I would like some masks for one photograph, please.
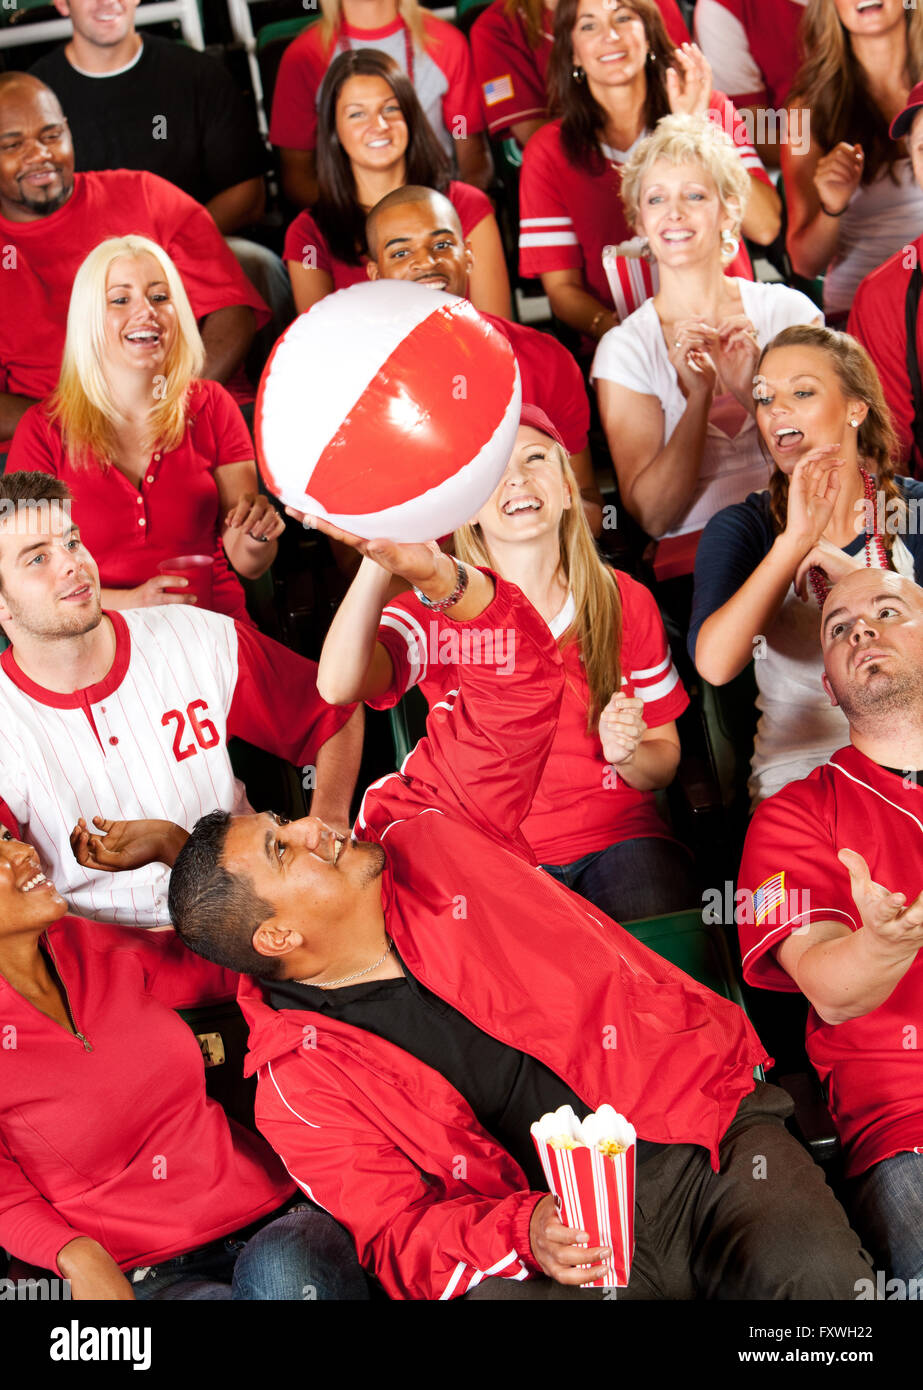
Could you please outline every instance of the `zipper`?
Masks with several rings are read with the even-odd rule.
[[[61,973],[53,948],[46,937],[45,944],[54,964],[58,979],[64,994],[67,1011],[74,1029],[73,1035],[82,1043],[86,1052],[92,1052],[93,1048],[88,1038],[79,1030],[71,1004],[66,984]]]

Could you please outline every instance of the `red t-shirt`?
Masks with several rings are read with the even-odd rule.
[[[247,305],[254,309],[259,328],[269,321],[269,310],[241,270],[206,209],[166,180],[143,171],[113,170],[76,174],[73,195],[58,211],[30,222],[12,222],[0,216],[0,241],[15,252],[15,267],[8,264],[9,251],[4,251],[3,310],[0,314],[0,390],[40,400],[52,392],[58,381],[71,290],[75,274],[88,253],[105,238],[135,233],[147,236],[167,251],[176,264],[197,320],[230,305]]]
[[[798,28],[807,0],[697,0],[694,16],[695,37],[712,67],[715,84],[727,91],[732,101],[739,106],[755,106],[768,99],[776,109],[782,108],[800,63]]]
[[[798,927],[827,919],[841,922],[854,931],[863,925],[851,893],[849,874],[836,855],[843,848],[859,851],[868,863],[872,880],[915,900],[923,879],[923,788],[849,747],[836,752],[825,765],[761,803],[748,831],[738,882],[753,898],[739,901],[737,913],[745,979],[753,986],[798,993],[798,986],[776,960],[771,949]],[[846,1153],[846,1176],[856,1176],[879,1161],[907,1150],[923,1151],[923,1074],[916,1035],[923,1019],[923,951],[887,999],[869,1014],[834,1025],[825,1023],[812,1007],[807,1024],[807,1052],[822,1081],[829,1084],[828,1102]]]
[[[206,1096],[201,1055],[195,1036],[174,1010],[232,998],[239,977],[191,954],[172,930],[147,934],[66,916],[45,933],[66,990],[75,1026],[87,1041],[71,1036],[0,977],[1,1017],[15,1030],[15,1051],[4,1053],[4,1080],[0,1100],[0,1242],[15,1257],[54,1271],[60,1250],[77,1236],[97,1240],[122,1269],[157,1263],[236,1231],[279,1208],[295,1186],[265,1140],[227,1119],[220,1106]]]
[[[560,121],[554,121],[534,133],[524,151],[520,182],[520,273],[535,278],[546,272],[567,269],[581,269],[588,288],[601,303],[614,307],[602,260],[603,248],[635,236],[628,224],[620,195],[621,173],[608,158],[597,174],[569,162],[560,143]],[[753,146],[747,142],[743,122],[723,93],[712,91],[709,106],[719,124],[734,136],[746,171],[771,187],[771,182]],[[743,242],[737,256],[726,268],[726,274],[753,280],[753,271]]]
[[[117,468],[92,465],[76,468],[66,453],[59,428],[49,420],[42,405],[32,406],[24,415],[14,435],[6,471],[37,471],[58,477],[70,487],[74,500],[73,516],[86,546],[98,565],[102,587],[132,589],[156,574],[159,562],[181,555],[214,554],[213,609],[250,625],[241,584],[229,566],[219,535],[221,520],[215,470],[223,465],[254,459],[254,446],[237,404],[220,384],[202,379],[191,387],[186,434],[176,450],[153,453],[139,490]]]
[[[616,842],[642,837],[670,837],[657,812],[654,794],[631,789],[604,760],[599,734],[586,731],[589,691],[576,641],[562,650],[566,680],[556,732],[532,805],[520,828],[539,862],[564,865]],[[477,658],[480,652],[459,647],[458,625],[425,608],[412,593],[401,595],[384,609],[377,639],[387,650],[395,670],[391,686],[383,696],[367,703],[378,710],[394,706],[409,687],[418,683],[431,708],[459,683],[458,665]],[[660,615],[650,591],[626,574],[616,572],[622,607],[622,649],[623,692],[644,699],[644,720],[650,729],[677,719],[689,702],[672,661]],[[556,638],[570,623],[574,606],[570,600],[550,628]],[[504,633],[506,663],[514,660],[512,628]]]
[[[912,272],[923,254],[923,236],[894,254],[862,280],[855,294],[846,329],[865,347],[874,362],[902,447],[902,461],[907,464],[913,453],[912,425],[914,414],[913,401],[907,362],[907,338],[905,324],[905,301]],[[923,365],[923,313],[918,313],[916,323],[916,342],[918,361]]]
[[[507,0],[494,0],[475,21],[470,34],[470,41],[475,74],[480,87],[490,135],[497,135],[507,131],[515,123],[547,115],[546,75],[552,46],[554,14],[547,7],[542,9],[542,38],[537,47],[531,46],[520,12],[510,15],[506,11]],[[676,46],[689,41],[689,33],[675,0],[657,0],[671,40]]]
[[[282,57],[273,97],[270,139],[275,146],[306,151],[316,147],[317,98],[324,75],[338,50],[368,47],[389,53],[406,73],[407,63],[404,20],[398,16],[392,23],[377,29],[362,29],[342,22],[333,44],[324,46],[320,24],[310,26],[289,45]],[[484,129],[484,117],[466,40],[454,26],[423,11],[426,52],[413,51],[413,83],[422,106],[444,148],[449,152],[459,116],[464,119],[464,136],[470,136]]]
[[[310,211],[304,210],[293,221],[286,234],[283,257],[287,261],[303,262],[308,259],[307,268],[322,270],[333,277],[335,291],[367,280],[366,267],[369,257],[363,256],[360,265],[350,264],[333,256],[326,241]],[[445,193],[458,215],[466,239],[485,217],[493,215],[493,206],[482,191],[469,184],[459,181],[450,181]]]

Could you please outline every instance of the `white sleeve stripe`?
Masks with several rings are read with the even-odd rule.
[[[444,1301],[449,1299],[460,1281],[467,1267],[465,1261],[460,1261],[456,1266],[443,1292],[440,1296],[439,1301]]]
[[[405,640],[410,671],[403,693],[427,677],[428,666],[428,652],[426,635],[419,622],[410,614],[405,611],[386,606],[383,612],[379,626],[389,628],[401,634]]]
[[[579,245],[577,237],[573,232],[555,232],[527,234],[520,235],[519,242],[520,249],[525,249],[558,246]]]
[[[526,218],[520,220],[520,228],[533,227],[572,227],[573,223],[572,218],[565,216],[558,216],[556,217],[548,217]]]
[[[670,672],[662,681],[650,686],[641,686],[635,687],[635,694],[646,703],[658,700],[670,693],[679,682],[679,677],[675,667],[671,666]]]
[[[808,919],[808,925],[815,921],[841,920],[857,929],[859,924],[846,911],[836,908],[817,909],[812,907],[810,910],[802,912],[790,918],[786,922],[774,927],[742,956],[743,966],[753,954],[763,954],[773,942],[783,934],[789,934],[794,928],[793,924],[804,918]]]
[[[666,671],[671,665],[671,656],[669,651],[664,658],[658,665],[648,668],[637,669],[630,672],[630,678],[633,682],[650,678],[660,675]]]

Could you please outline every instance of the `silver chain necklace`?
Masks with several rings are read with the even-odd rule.
[[[330,982],[318,982],[302,980],[297,980],[294,982],[316,988],[326,989],[336,987],[353,980],[369,974],[383,964],[393,949],[393,940],[386,934],[387,947],[382,956],[374,963],[362,970]]]

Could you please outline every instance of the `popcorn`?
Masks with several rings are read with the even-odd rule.
[[[612,1253],[602,1277],[584,1287],[626,1287],[634,1248],[634,1204],[636,1133],[633,1126],[607,1103],[580,1122],[569,1105],[544,1115],[531,1126],[531,1134],[551,1192],[557,1197],[565,1225],[588,1232],[590,1247],[609,1246]]]

